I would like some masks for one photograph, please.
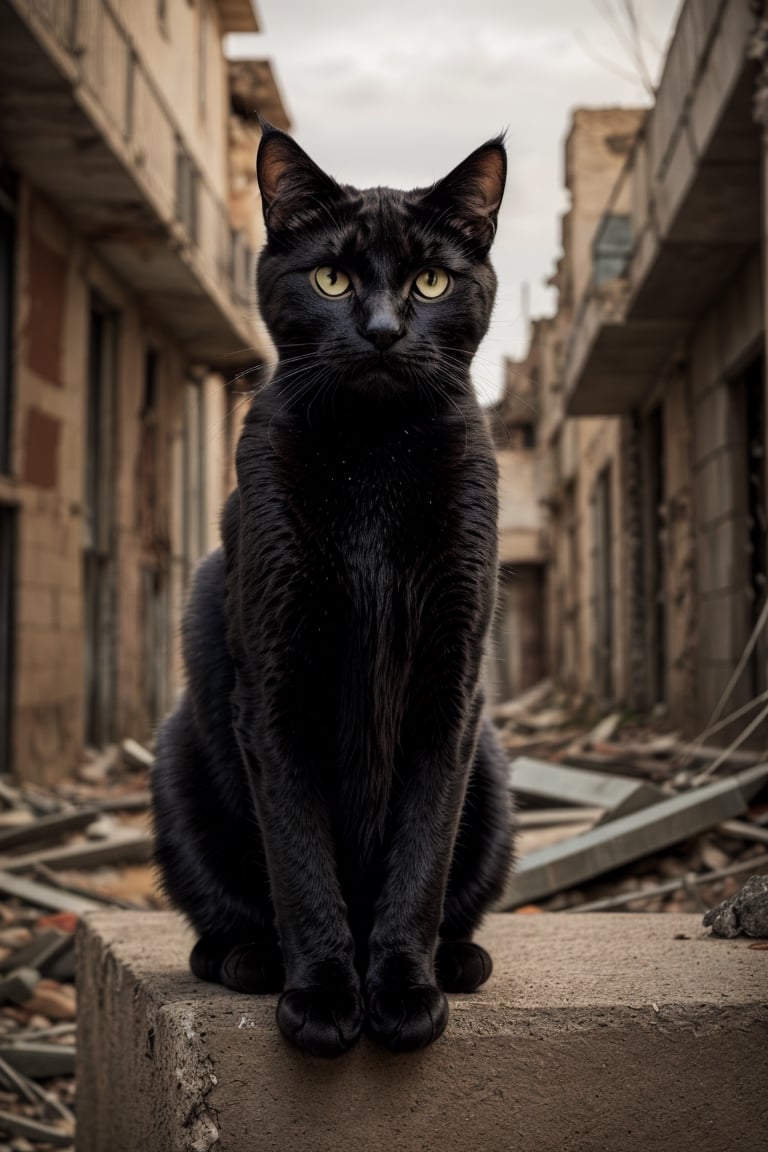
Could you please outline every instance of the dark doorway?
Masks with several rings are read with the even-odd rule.
[[[15,259],[15,220],[10,199],[3,186],[2,174],[0,171],[0,473],[10,472],[10,440],[12,380],[13,365],[12,360],[13,336],[13,302]]]
[[[0,774],[10,771],[13,644],[15,559],[15,540],[16,518],[14,509],[0,505]]]
[[[663,408],[658,404],[651,412],[646,425],[646,477],[644,510],[646,547],[646,641],[649,697],[652,704],[665,702],[667,693],[666,673],[667,665],[667,621],[665,580],[667,531]]]
[[[115,413],[118,321],[116,313],[94,294],[91,301],[89,331],[84,518],[85,718],[85,740],[90,746],[101,747],[113,737],[114,730],[116,593],[115,588]]]
[[[768,559],[768,538],[766,518],[766,489],[765,458],[766,436],[764,358],[760,356],[750,363],[743,374],[744,456],[746,464],[742,478],[742,489],[746,515],[746,543],[747,566],[746,577],[747,623],[748,633],[752,634],[766,600],[766,567]],[[767,629],[763,628],[752,651],[748,667],[749,687],[752,697],[765,692],[768,687],[768,650]]]
[[[592,498],[592,530],[591,551],[592,569],[593,669],[594,690],[598,701],[610,701],[613,696],[613,575],[611,468],[608,464],[597,477]]]

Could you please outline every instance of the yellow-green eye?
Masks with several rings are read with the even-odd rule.
[[[450,278],[447,272],[440,268],[427,268],[417,276],[414,282],[414,288],[418,294],[428,299],[434,299],[443,295],[447,290],[450,284]]]
[[[312,284],[322,295],[332,297],[341,297],[349,291],[350,285],[350,278],[340,269],[330,265],[317,267],[311,275]]]

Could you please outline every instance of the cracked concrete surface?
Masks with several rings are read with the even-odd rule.
[[[274,997],[246,997],[196,980],[185,966],[192,937],[173,913],[100,912],[89,915],[79,938],[78,1152],[256,1152],[261,1149],[310,1152],[416,1150],[514,1152],[649,1152],[719,1152],[734,1144],[748,1152],[768,1142],[764,1096],[768,1057],[768,953],[749,949],[747,940],[716,940],[703,930],[698,916],[614,914],[491,916],[481,938],[494,954],[495,974],[485,989],[472,997],[451,996],[451,1020],[445,1036],[429,1050],[395,1057],[364,1040],[349,1056],[330,1063],[303,1057],[280,1038],[274,1022]]]

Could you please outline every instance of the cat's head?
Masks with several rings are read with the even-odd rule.
[[[324,379],[383,394],[435,387],[449,395],[468,390],[468,364],[489,324],[497,280],[488,259],[505,182],[506,156],[501,137],[485,143],[431,188],[402,191],[381,187],[362,190],[340,184],[320,169],[291,137],[265,123],[256,165],[268,235],[258,267],[260,308],[286,369],[290,360],[300,380],[303,368],[321,367]]]

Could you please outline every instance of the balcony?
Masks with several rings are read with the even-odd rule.
[[[756,20],[744,0],[687,0],[681,12],[654,106],[614,190],[595,239],[592,280],[572,330],[565,368],[566,409],[569,415],[623,414],[635,407],[658,377],[677,344],[722,290],[760,241],[760,132],[751,112],[756,72],[748,51]],[[615,221],[622,215],[626,220],[624,260],[616,247],[612,263],[600,258],[612,225],[614,240],[621,239]]]
[[[254,255],[241,232],[232,229],[228,209],[193,156],[171,108],[166,103],[133,41],[106,0],[0,0],[0,145],[11,164],[57,205],[96,251],[141,298],[149,314],[178,340],[189,359],[233,368],[265,355],[266,342],[254,308]]]

